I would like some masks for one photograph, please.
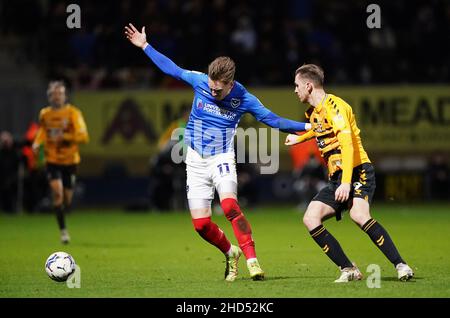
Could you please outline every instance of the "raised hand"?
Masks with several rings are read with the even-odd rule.
[[[130,42],[136,46],[142,48],[144,48],[147,44],[145,29],[143,26],[141,32],[138,31],[133,24],[129,23],[129,26],[125,26],[125,35]]]

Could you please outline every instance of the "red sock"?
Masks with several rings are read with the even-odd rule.
[[[221,250],[224,253],[228,252],[231,246],[230,242],[226,237],[224,233],[216,224],[211,221],[211,217],[192,219],[195,229],[200,235],[204,239]]]
[[[256,258],[255,244],[252,238],[252,232],[251,227],[241,210],[236,200],[231,198],[227,198],[222,201],[221,205],[225,215],[232,225],[234,232],[237,239],[240,247],[242,251],[247,259]]]

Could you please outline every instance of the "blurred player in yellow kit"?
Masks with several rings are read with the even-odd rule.
[[[50,81],[47,91],[47,94],[50,105],[42,109],[39,116],[40,127],[33,144],[33,150],[37,151],[42,144],[44,146],[47,174],[53,197],[53,204],[61,234],[61,240],[64,245],[70,241],[70,237],[66,227],[64,214],[70,207],[72,200],[74,183],[75,185],[77,167],[80,162],[79,147],[79,143],[87,143],[89,139],[86,125],[82,115],[81,111],[71,104],[66,103],[67,98],[65,84],[61,81]]]
[[[348,209],[351,218],[369,237],[395,267],[400,281],[406,281],[412,278],[414,274],[412,270],[402,258],[388,233],[381,224],[371,217],[370,208],[376,185],[374,168],[362,144],[360,133],[352,108],[342,99],[336,96],[325,92],[323,87],[324,79],[324,71],[315,64],[306,64],[297,69],[295,75],[295,92],[302,103],[311,105],[305,114],[312,126],[311,130],[300,136],[289,134],[286,140],[287,146],[315,138],[319,149],[328,166],[329,182],[311,201],[305,213],[303,220],[312,237],[325,253],[341,269],[341,276],[334,282],[341,283],[362,279],[362,274],[356,266],[346,256],[337,240],[331,235],[323,225],[323,221],[335,216],[338,221],[343,211]]]

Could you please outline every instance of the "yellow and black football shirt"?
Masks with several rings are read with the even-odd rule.
[[[39,118],[40,127],[34,142],[35,145],[44,145],[45,158],[47,163],[62,165],[67,165],[78,164],[80,161],[79,149],[78,144],[88,142],[89,138],[86,125],[83,117],[81,111],[72,105],[66,104],[60,108],[46,107],[41,110]]]
[[[315,137],[318,146],[322,156],[327,163],[329,176],[333,175],[337,170],[342,170],[342,183],[351,183],[353,168],[365,163],[370,163],[368,156],[363,147],[360,136],[360,130],[357,125],[352,108],[343,99],[331,94],[326,94],[321,103],[315,107],[311,106],[306,112],[306,116],[309,120],[312,126],[311,130],[301,136],[299,141],[304,141]]]

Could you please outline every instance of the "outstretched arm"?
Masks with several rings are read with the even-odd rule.
[[[125,34],[128,40],[133,44],[138,47],[142,48],[146,54],[156,65],[162,72],[177,79],[182,79],[182,74],[185,70],[176,65],[172,60],[160,53],[156,50],[147,42],[146,38],[145,27],[142,27],[141,33],[136,29],[133,24],[129,23],[129,26],[125,26]]]
[[[299,122],[280,117],[271,111],[262,104],[256,96],[247,92],[245,97],[245,101],[249,112],[259,121],[273,128],[279,129],[280,131],[290,133],[294,133],[311,129],[311,124],[307,123]]]
[[[286,138],[285,145],[287,145],[289,146],[304,142],[314,138],[315,134],[313,130],[309,130],[309,131],[305,133],[300,135],[294,134],[289,134]]]
[[[276,128],[283,132],[292,133],[296,133],[294,132],[309,130],[312,124],[308,123],[299,122],[284,118],[279,116],[272,112],[270,112],[264,117],[260,121],[269,126],[273,128]]]

